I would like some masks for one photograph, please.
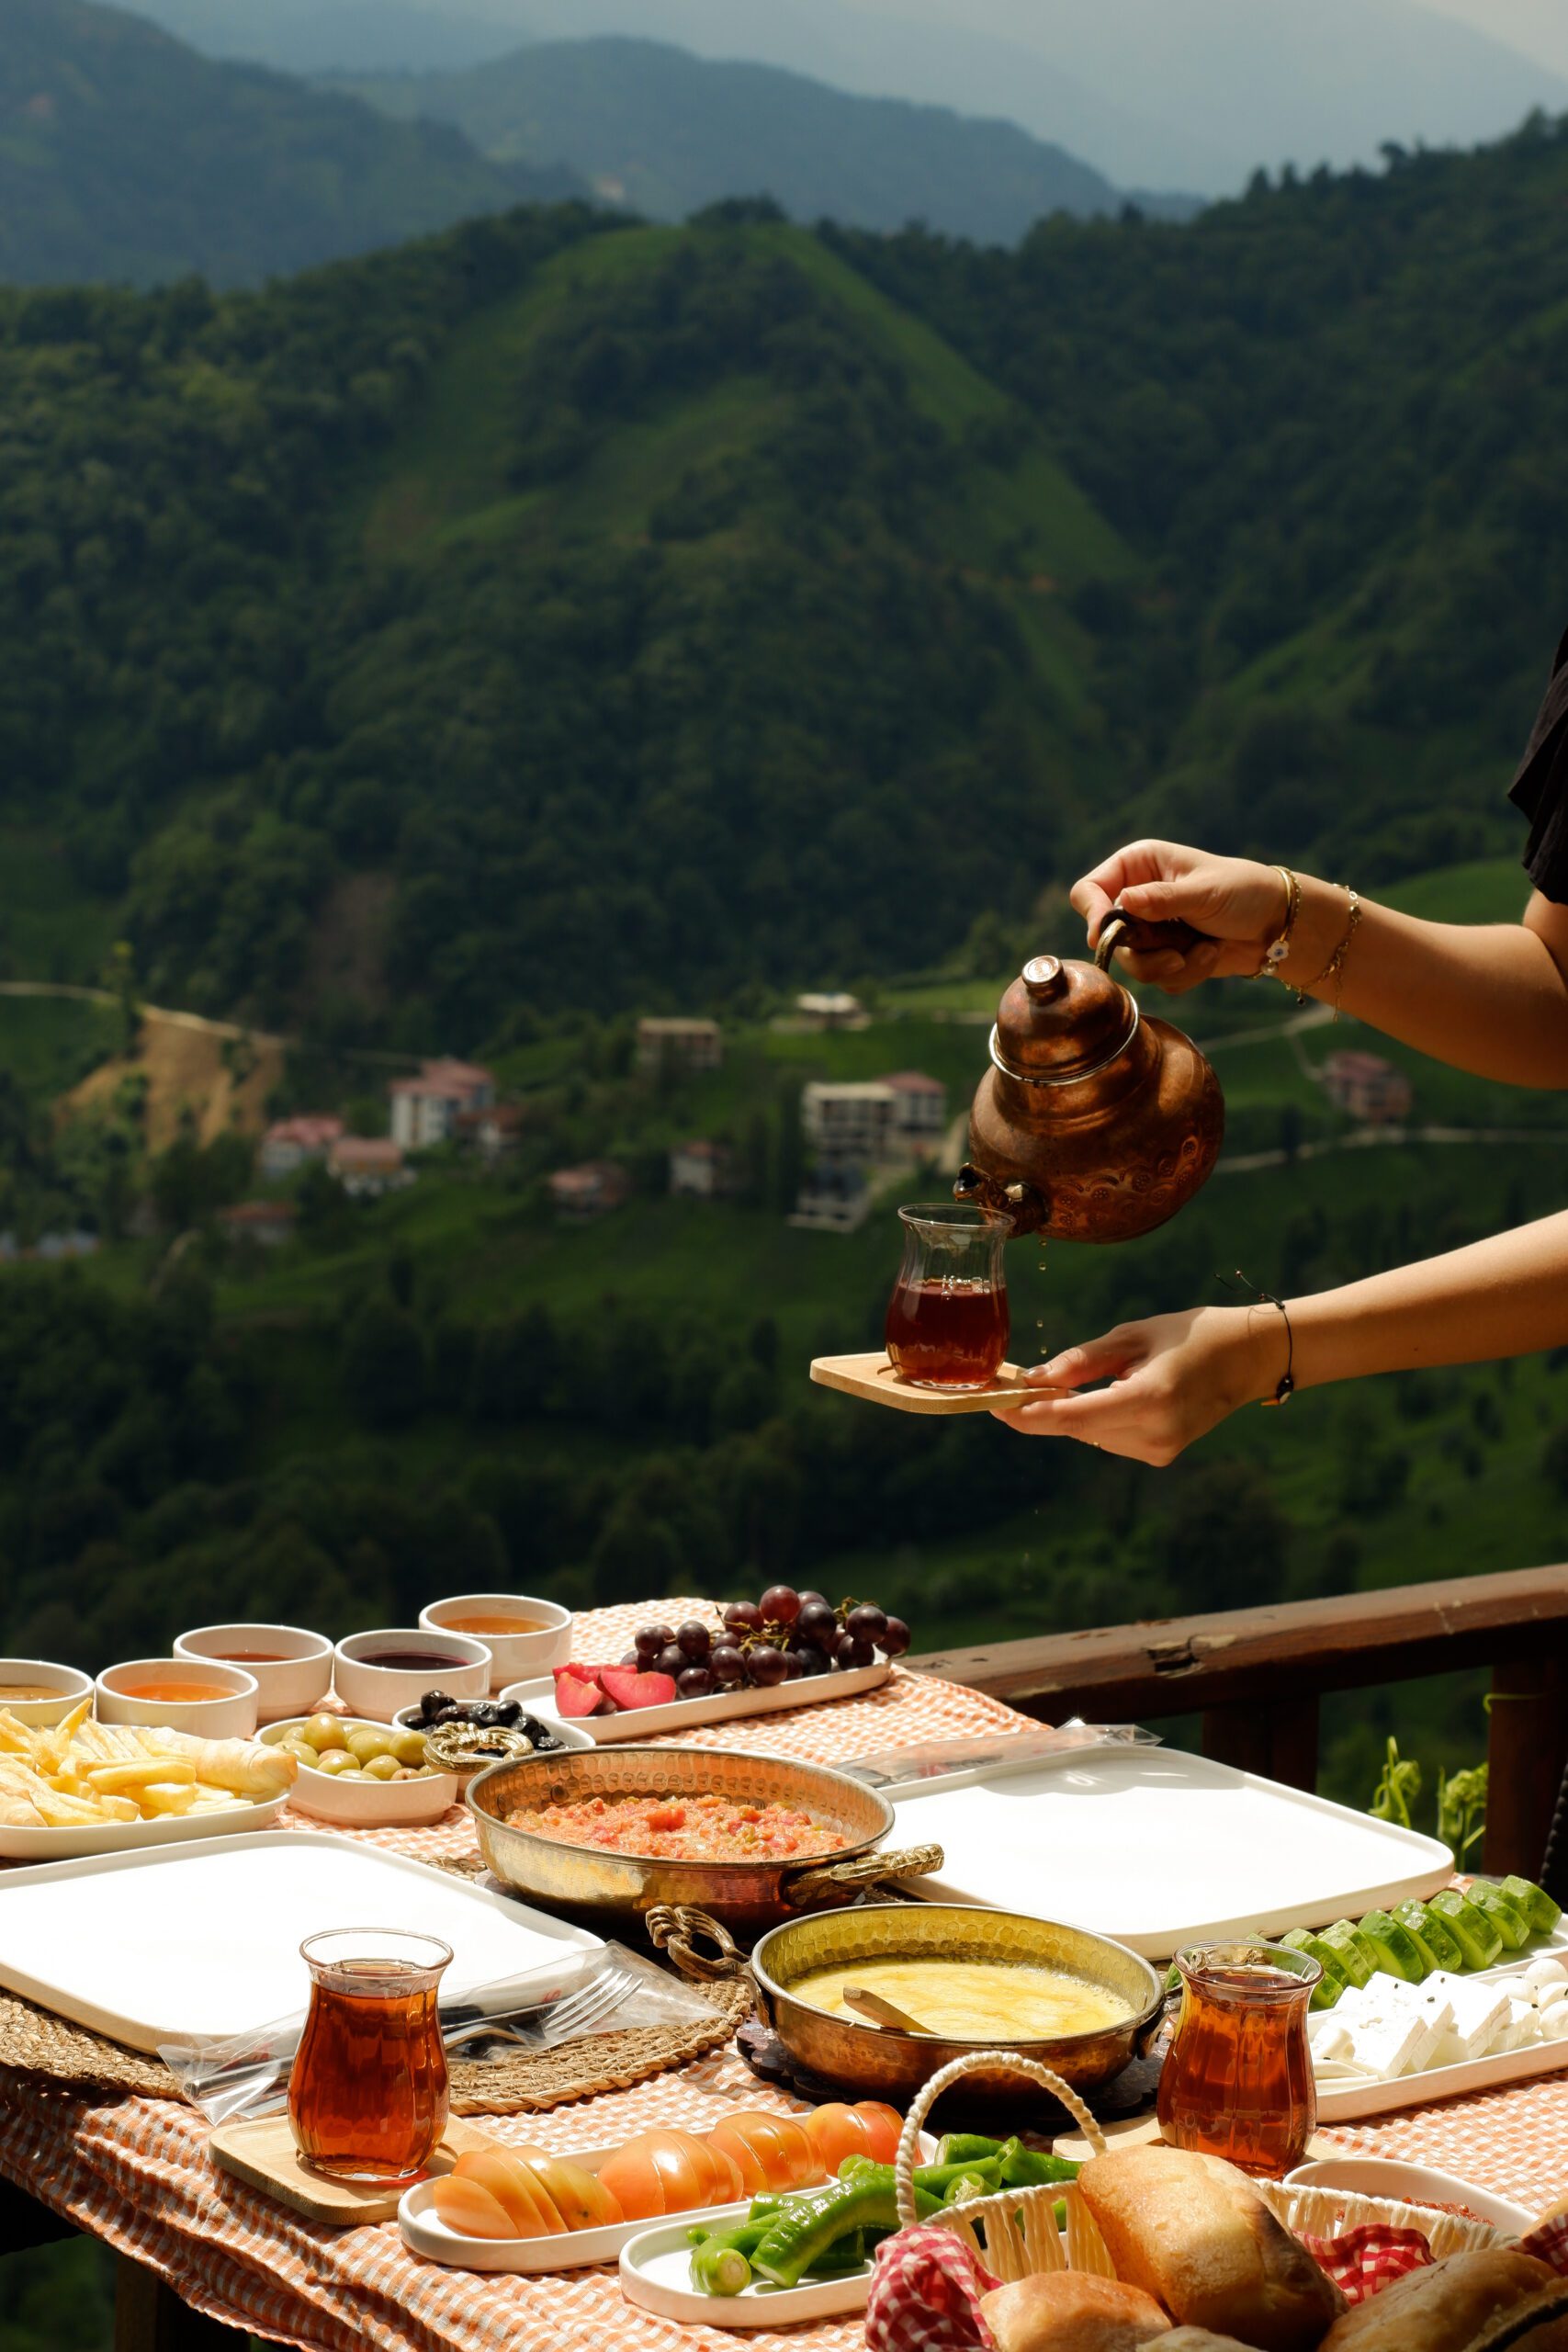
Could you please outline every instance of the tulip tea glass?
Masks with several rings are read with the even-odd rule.
[[[1182,1950],[1176,1958],[1183,1986],[1175,2038],[1160,2075],[1156,2111],[1167,2143],[1227,2160],[1247,2173],[1278,2177],[1300,2165],[1316,2125],[1315,2088],[1306,2027],[1308,2008],[1323,1973],[1317,1961],[1291,1948],[1258,1942],[1229,1942]]]
[[[906,1382],[923,1388],[956,1393],[987,1387],[1006,1357],[1010,1324],[1002,1250],[1013,1228],[1009,1218],[986,1209],[949,1204],[908,1205],[898,1210],[905,1235],[903,1260],[886,1317],[885,1340],[889,1361]]]
[[[434,1937],[399,1930],[347,1929],[312,1935],[299,1948],[312,1976],[310,2009],[291,2070],[288,2108],[293,2134],[303,2159],[318,2171],[346,2181],[399,2185],[418,2177],[442,2138],[448,2116],[448,2077],[437,2002],[438,1981],[453,1955],[449,1947]]]

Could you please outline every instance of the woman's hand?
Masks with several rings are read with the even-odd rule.
[[[1267,948],[1282,932],[1288,913],[1288,889],[1279,869],[1251,861],[1213,855],[1188,846],[1145,839],[1122,849],[1072,886],[1071,903],[1087,920],[1089,944],[1095,945],[1112,906],[1119,905],[1141,925],[1184,924],[1203,937],[1184,946],[1145,936],[1117,949],[1116,959],[1135,978],[1173,993],[1183,992],[1212,978],[1257,974]]]
[[[992,1416],[1027,1435],[1068,1437],[1148,1464],[1164,1466],[1241,1405],[1271,1396],[1286,1364],[1286,1332],[1278,1310],[1249,1306],[1236,1308],[1205,1307],[1122,1325],[1099,1340],[1070,1349],[1027,1374],[1030,1383],[1061,1392],[1078,1392],[1105,1380],[1111,1385],[1088,1393],[1044,1395],[1039,1402]]]

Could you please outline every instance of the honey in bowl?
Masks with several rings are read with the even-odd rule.
[[[214,1650],[210,1655],[221,1662],[245,1667],[257,1663],[295,1662],[286,1657],[286,1654],[266,1651],[236,1649],[219,1652]]]
[[[0,1707],[6,1707],[15,1702],[41,1701],[62,1698],[71,1695],[55,1687],[34,1684],[0,1684]]]
[[[546,1630],[547,1620],[520,1612],[506,1613],[479,1613],[446,1617],[441,1621],[448,1630],[469,1635],[518,1635]]]
[[[846,1984],[863,1988],[893,2004],[934,2035],[952,2041],[1053,2041],[1123,2026],[1133,2013],[1133,2005],[1108,1986],[1044,1965],[910,1957],[841,1961],[793,1980],[787,1989],[794,1999],[831,2015],[856,2016],[842,1998]]]
[[[228,1684],[170,1679],[143,1681],[133,1685],[119,1685],[117,1695],[141,1702],[174,1704],[188,1704],[219,1700],[232,1700],[239,1694]]]

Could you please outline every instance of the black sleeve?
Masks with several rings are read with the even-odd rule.
[[[1538,891],[1555,903],[1568,904],[1568,638],[1566,634],[1558,648],[1552,676],[1508,797],[1529,818],[1531,827],[1522,864]]]

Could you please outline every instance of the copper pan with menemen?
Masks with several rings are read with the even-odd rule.
[[[625,1745],[500,1763],[475,1777],[465,1793],[484,1858],[494,1876],[536,1905],[573,1913],[593,1924],[635,1923],[658,1907],[697,1911],[747,1939],[805,1911],[853,1903],[860,1894],[941,1869],[942,1849],[928,1845],[896,1852],[883,1850],[897,1819],[887,1799],[844,1774],[801,1761],[738,1751]]]

